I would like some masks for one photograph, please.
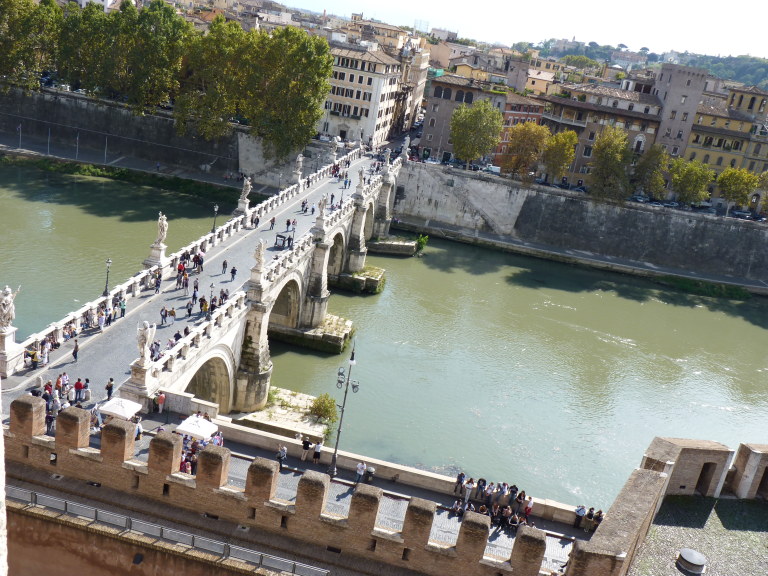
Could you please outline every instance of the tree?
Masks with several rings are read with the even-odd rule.
[[[595,68],[599,67],[599,63],[594,60],[583,55],[567,55],[559,59],[564,63],[569,66],[573,66],[578,69],[584,69]]]
[[[621,44],[621,43],[617,45],[618,50],[623,51],[628,49],[628,48],[625,44]]]
[[[578,136],[574,131],[566,130],[550,136],[545,146],[542,158],[547,174],[551,176],[552,182],[558,182],[563,174],[566,172],[575,159],[575,148],[578,143]]]
[[[27,15],[22,24],[25,38],[24,45],[24,52],[21,64],[24,70],[23,85],[28,88],[39,88],[39,80],[43,71],[55,69],[58,51],[58,46],[63,18],[62,10],[54,0],[42,0]]]
[[[629,185],[627,172],[631,161],[632,152],[629,148],[627,135],[624,130],[611,126],[606,126],[596,139],[593,149],[591,167],[591,194],[598,198],[612,200],[623,200],[627,193]]]
[[[454,153],[468,165],[473,160],[491,152],[497,147],[500,141],[500,135],[503,124],[502,113],[487,99],[482,99],[469,106],[462,104],[454,110],[450,124]]]
[[[209,140],[221,137],[229,133],[232,129],[229,119],[239,113],[241,106],[241,97],[243,82],[243,70],[240,64],[241,56],[247,49],[247,35],[238,22],[226,22],[222,16],[217,16],[212,23],[207,34],[194,36],[190,42],[187,53],[187,76],[182,79],[179,96],[175,100],[174,113],[179,133],[185,134],[190,123],[200,135]]]
[[[641,155],[635,167],[632,180],[635,185],[635,190],[642,192],[650,197],[657,198],[661,198],[665,192],[666,186],[664,175],[669,163],[669,157],[665,150],[658,144],[655,144]]]
[[[501,159],[501,165],[504,170],[513,174],[522,176],[523,181],[530,181],[528,174],[538,161],[544,149],[550,134],[549,128],[530,122],[525,122],[514,125],[506,130],[506,139],[508,143]]]
[[[729,203],[725,214],[727,215],[732,204],[737,204],[741,206],[746,206],[749,202],[750,195],[756,190],[760,182],[760,176],[749,171],[743,168],[732,168],[728,167],[717,177],[717,182],[721,196]]]
[[[296,27],[289,26],[274,31],[270,34],[251,30],[248,35],[247,48],[240,63],[245,78],[242,95],[241,108],[242,114],[248,118],[255,133],[264,139],[267,152],[282,159],[298,148],[303,148],[316,133],[316,126],[323,113],[322,107],[330,90],[328,79],[332,72],[333,60],[328,43],[324,38],[310,35]]]
[[[309,409],[309,414],[315,416],[318,420],[322,419],[326,420],[330,423],[334,422],[338,419],[336,402],[333,397],[326,393],[324,393],[314,399]]]
[[[32,0],[0,0],[0,76],[6,76],[13,81],[20,81],[24,74],[24,63],[27,56],[26,31],[24,23],[35,9],[35,5]]]
[[[696,161],[687,161],[681,158],[674,158],[670,164],[669,169],[671,176],[672,189],[676,193],[678,201],[686,204],[693,203],[697,203],[706,200],[709,196],[708,187],[716,173],[706,165]]]
[[[191,24],[178,15],[173,8],[162,0],[152,0],[149,6],[145,6],[139,13],[133,33],[134,42],[133,49],[128,52],[127,64],[131,79],[128,91],[128,100],[132,107],[139,111],[154,107],[167,100],[178,91],[181,66],[188,42],[194,30]],[[120,13],[126,5],[133,5],[129,2],[123,2]],[[130,8],[125,14],[130,14]]]

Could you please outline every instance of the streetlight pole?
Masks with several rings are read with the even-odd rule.
[[[104,291],[102,295],[105,297],[109,296],[109,273],[110,267],[112,263],[112,260],[108,258],[105,263],[106,263],[106,278],[105,287]]]
[[[213,223],[211,231],[212,234],[214,234],[216,229],[216,219],[218,212],[219,208],[218,204],[215,204],[213,210],[214,208],[214,216]]]
[[[351,380],[352,366],[356,365],[355,358],[355,352],[354,345],[349,362],[349,368],[345,375],[344,367],[339,368],[337,374],[337,389],[344,387],[344,395],[341,407],[341,411],[334,449],[330,466],[327,473],[333,478],[337,475],[337,457],[339,444],[342,432],[342,428],[348,392],[351,384],[353,393],[357,393],[359,389],[359,382]]]
[[[213,291],[215,286],[213,282],[210,285],[210,298],[208,304],[208,310],[206,316],[206,321],[210,321],[212,317],[212,311],[211,306],[212,308]]]

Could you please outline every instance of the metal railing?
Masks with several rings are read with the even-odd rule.
[[[312,566],[219,541],[114,513],[31,490],[10,485],[5,485],[7,498],[101,523],[162,540],[190,547],[211,554],[217,555],[222,559],[235,559],[262,568],[275,570],[300,576],[328,576],[330,571]]]

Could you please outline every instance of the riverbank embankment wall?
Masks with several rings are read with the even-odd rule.
[[[756,282],[768,282],[768,228],[766,224],[675,209],[649,206],[637,203],[611,203],[599,202],[584,194],[536,186],[526,188],[517,182],[491,175],[467,172],[437,165],[407,162],[398,177],[395,210],[396,216],[429,232],[443,232],[455,238],[464,237],[468,242],[510,241],[518,244],[521,252],[536,253],[537,248],[551,251],[557,259],[578,261],[583,257],[593,255],[637,264],[646,269],[665,268],[728,279],[737,284],[745,280]]]

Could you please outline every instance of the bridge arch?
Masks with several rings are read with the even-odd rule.
[[[236,368],[233,351],[227,345],[219,345],[214,348],[189,371],[192,375],[182,389],[186,392],[192,394],[198,399],[218,404],[220,413],[226,414],[232,411],[234,386],[234,376]]]
[[[343,272],[345,257],[345,246],[346,242],[344,236],[341,231],[339,231],[331,237],[333,242],[329,252],[327,268],[327,275],[330,277],[336,277]]]
[[[284,281],[272,306],[269,316],[269,325],[278,325],[290,328],[298,328],[303,297],[302,283],[292,274]]]
[[[367,209],[365,213],[365,220],[363,226],[363,237],[365,241],[370,240],[373,236],[375,217],[375,206],[373,201],[369,201],[367,205]]]

